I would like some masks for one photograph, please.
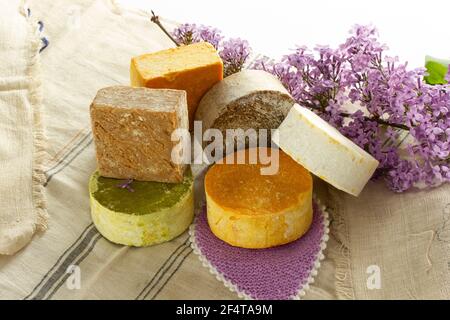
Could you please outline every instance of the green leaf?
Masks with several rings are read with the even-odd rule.
[[[450,60],[446,60],[434,58],[430,56],[426,56],[425,61],[425,66],[427,70],[428,75],[424,77],[426,83],[434,85],[437,84],[446,84],[445,76],[447,75],[448,69],[450,64]]]

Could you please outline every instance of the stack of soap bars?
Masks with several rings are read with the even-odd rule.
[[[208,43],[200,43],[162,51],[132,58],[130,72],[131,86],[117,86],[104,88],[99,90],[90,107],[91,123],[96,148],[97,170],[91,177],[89,185],[92,218],[99,232],[112,242],[133,246],[147,246],[171,240],[186,230],[193,220],[194,210],[193,179],[190,169],[179,161],[176,154],[172,155],[172,150],[176,143],[171,140],[172,133],[177,129],[188,129],[199,101],[209,88],[222,79],[222,62],[215,49]]]
[[[267,248],[281,245],[297,240],[308,231],[313,217],[312,200],[313,186],[311,173],[339,189],[357,197],[378,166],[378,161],[341,134],[313,112],[297,104],[277,78],[262,70],[244,70],[223,79],[223,63],[212,45],[202,42],[139,56],[132,58],[130,70],[131,86],[108,87],[99,90],[90,108],[97,159],[98,169],[92,176],[89,185],[93,220],[98,229],[108,240],[125,245],[145,246],[168,241],[185,231],[193,219],[193,179],[190,169],[180,160],[183,155],[173,151],[180,141],[172,141],[172,135],[176,129],[192,130],[194,119],[202,122],[204,130],[215,129],[226,138],[228,129],[241,129],[235,139],[246,138],[244,133],[251,129],[270,132],[264,140],[258,139],[256,147],[246,143],[238,149],[233,138],[231,148],[225,140],[219,155],[222,161],[213,165],[206,174],[205,183],[208,222],[212,232],[220,239],[231,245],[251,249]],[[262,174],[262,169],[267,165],[259,158],[261,154],[277,155],[271,159],[277,162],[277,170],[269,175]],[[268,148],[265,140],[271,140],[282,150]],[[244,158],[242,164],[229,161],[236,158]],[[257,155],[256,162],[249,161],[252,155]]]

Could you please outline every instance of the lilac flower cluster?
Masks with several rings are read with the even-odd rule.
[[[425,68],[408,69],[406,63],[399,63],[398,58],[390,57],[385,55],[386,46],[378,42],[376,29],[365,26],[356,26],[347,40],[336,49],[323,46],[317,47],[312,50],[302,47],[287,55],[280,62],[268,64],[263,61],[255,65],[278,76],[291,93],[298,103],[313,110],[381,162],[374,178],[384,178],[391,189],[398,192],[404,191],[414,186],[433,186],[450,181],[450,85],[429,85],[424,82]]]
[[[250,54],[250,47],[248,41],[237,38],[235,39],[230,39],[223,41],[224,38],[219,30],[215,28],[203,25],[189,24],[183,24],[176,28],[173,32],[174,39],[180,44],[184,44],[185,45],[197,42],[204,41],[208,42],[218,49],[220,55],[224,63],[224,77],[240,71],[243,67]]]
[[[250,47],[248,42],[239,38],[235,38],[223,42],[221,51],[219,53],[223,61],[224,65],[224,76],[228,76],[234,73],[241,71],[244,65],[250,54]]]
[[[199,34],[197,25],[193,24],[190,24],[186,23],[179,26],[179,27],[175,28],[172,34],[177,43],[181,45],[182,44],[186,45],[197,42],[201,41]]]

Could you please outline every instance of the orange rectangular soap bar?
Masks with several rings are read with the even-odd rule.
[[[215,48],[210,44],[206,42],[201,42],[169,49],[139,56],[132,58],[130,70],[131,85],[137,87],[160,88],[184,90],[187,92],[187,99],[190,128],[192,129],[195,112],[200,101],[204,94],[215,84],[223,79],[223,63]]]

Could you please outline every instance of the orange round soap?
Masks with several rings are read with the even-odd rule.
[[[289,243],[303,236],[311,225],[313,212],[312,205],[312,194],[313,184],[311,175],[308,171],[282,151],[268,148],[252,148],[238,151],[225,157],[221,163],[217,163],[210,168],[205,177],[205,189],[207,205],[207,217],[210,228],[217,237],[231,245],[246,248],[267,248]],[[278,161],[278,169],[271,172],[261,172],[262,168],[277,167],[274,161]],[[271,158],[272,164],[267,164]]]

